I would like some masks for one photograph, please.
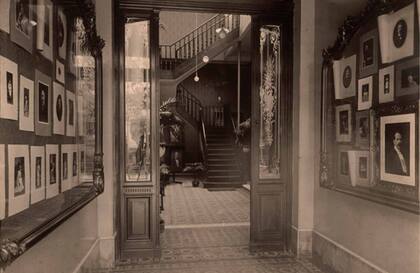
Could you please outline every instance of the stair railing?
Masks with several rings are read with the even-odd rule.
[[[176,98],[177,101],[184,109],[196,122],[200,122],[201,117],[200,110],[201,108],[202,110],[202,105],[199,99],[197,98],[190,92],[181,84],[177,85]]]
[[[223,105],[211,105],[207,106],[203,106],[203,119],[205,124],[210,127],[224,127],[225,125],[225,110]]]
[[[215,42],[222,39],[216,30],[219,29],[226,28],[231,31],[239,27],[240,21],[239,15],[225,14],[219,14],[214,16],[183,37],[177,41],[170,45],[160,45],[160,52],[161,62],[160,60],[161,69],[166,70],[171,70],[184,60],[194,57],[209,47]]]
[[[200,122],[199,139],[200,149],[203,162],[207,170],[207,162],[208,164],[207,157],[207,152],[208,154],[207,147],[207,138],[204,120],[202,118],[202,109],[200,109]]]

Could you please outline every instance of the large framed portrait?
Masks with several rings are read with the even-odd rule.
[[[45,199],[45,185],[46,187],[45,180],[45,150],[44,146],[31,146],[30,150],[31,154],[31,199],[31,205]]]
[[[20,212],[24,210],[29,207],[30,189],[30,175],[29,152],[29,147],[26,145],[8,145],[8,184],[9,188],[8,193],[8,216],[11,216]]]
[[[32,16],[32,0],[11,0],[10,15],[10,39],[17,44],[26,50],[31,54],[33,50],[33,26],[32,22],[34,22]]]
[[[385,103],[394,101],[395,88],[394,75],[394,65],[391,65],[379,70],[379,103]]]
[[[46,198],[51,198],[59,194],[59,168],[60,164],[59,155],[59,149],[58,145],[52,144],[48,144],[45,146],[46,152],[45,154],[46,158]]]
[[[0,30],[6,32],[6,33],[10,33],[10,1],[0,1]]]
[[[420,88],[420,57],[415,57],[397,65],[396,72],[396,96],[399,97],[407,95],[416,95],[417,100],[419,98]]]
[[[23,131],[28,131],[33,132],[34,130],[34,82],[25,77],[21,75],[20,78],[20,86],[19,119],[19,129]]]
[[[36,69],[35,74],[35,134],[42,136],[50,136],[52,128],[52,108],[51,104],[52,100],[51,78]]]
[[[53,6],[51,0],[38,0],[37,7],[36,11],[38,20],[37,25],[37,39],[36,43],[38,51],[46,58],[52,62],[53,56]]]
[[[6,176],[5,178],[6,170],[5,150],[5,146],[4,144],[0,144],[0,220],[4,219],[6,215],[6,182],[5,184]]]
[[[14,62],[0,55],[0,118],[6,119],[17,120],[18,118],[18,65]]]
[[[415,113],[406,114],[386,116],[380,117],[380,145],[381,149],[380,160],[380,179],[384,181],[407,185],[414,186],[416,177],[415,166],[416,143],[415,138]]]
[[[334,80],[335,99],[342,99],[355,96],[356,88],[356,59],[357,61],[356,55],[352,55],[352,56],[333,62]]]
[[[336,141],[339,142],[351,142],[352,140],[352,109],[350,104],[346,104],[342,105],[336,106]]]
[[[376,28],[362,35],[360,39],[359,54],[359,77],[366,77],[372,74],[377,72],[378,68],[378,33]]]
[[[66,135],[69,136],[75,136],[76,120],[76,107],[75,94],[67,89],[66,94],[67,108]]]
[[[58,56],[63,59],[66,59],[67,41],[67,20],[62,8],[58,8],[57,11],[56,32],[57,42]]]
[[[370,109],[372,105],[373,89],[373,78],[374,77],[370,76],[369,77],[361,79],[359,79],[358,84],[358,110],[365,110]]]
[[[54,81],[53,86],[53,106],[52,110],[53,114],[53,133],[59,135],[64,135],[65,133],[65,104],[66,106],[65,99],[65,91],[64,86]]]

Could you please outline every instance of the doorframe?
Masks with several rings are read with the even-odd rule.
[[[281,153],[286,166],[282,166],[281,174],[286,186],[286,214],[285,243],[287,250],[291,250],[292,230],[292,212],[293,178],[292,168],[293,156],[292,142],[293,88],[293,42],[293,20],[294,2],[289,0],[279,1],[272,0],[273,3],[258,4],[231,2],[227,3],[191,0],[172,1],[160,0],[115,0],[114,43],[114,63],[115,71],[114,75],[116,80],[114,86],[117,93],[116,108],[116,113],[120,114],[125,101],[121,101],[121,90],[124,90],[124,80],[121,72],[122,64],[121,60],[124,55],[120,48],[121,33],[119,31],[122,16],[128,13],[133,15],[144,14],[154,14],[159,21],[159,11],[164,10],[221,13],[226,13],[246,15],[252,15],[251,25],[256,18],[262,18],[269,20],[274,20],[282,24],[282,33],[286,38],[282,40],[282,58],[284,62],[282,69],[282,86],[286,93],[280,107],[288,106],[289,110],[284,112],[284,123],[282,144],[286,153]],[[120,149],[123,142],[121,138],[125,138],[124,126],[121,122],[125,117],[116,116],[118,133],[115,139],[117,164],[116,171],[118,184],[125,175],[124,164],[120,162],[125,158],[124,151]],[[120,260],[121,256],[120,231],[121,224],[121,185],[117,184],[117,190],[116,228],[117,233],[115,247],[116,259]],[[157,31],[151,29],[151,58],[153,50],[158,54],[159,45],[158,28]],[[155,69],[151,69],[151,82],[153,82],[153,74],[159,84],[159,55],[155,55]],[[151,91],[156,97],[157,106],[152,104],[152,109],[160,106],[160,85],[158,84]],[[159,157],[152,157],[153,171],[159,173]],[[159,115],[152,110],[152,121],[156,127],[159,122]],[[156,208],[154,217],[159,227],[160,210]],[[156,147],[151,147],[153,153],[159,152],[159,141],[155,141]],[[156,243],[160,249],[160,233],[157,232]],[[157,34],[157,46],[153,43],[152,36]],[[160,185],[156,183],[155,188],[157,195],[160,191]],[[157,208],[159,208],[159,198],[156,198]],[[254,65],[251,61],[251,72]],[[252,85],[251,92],[256,89]],[[251,196],[253,191],[251,181]],[[256,84],[253,79],[251,85]],[[249,243],[251,244],[251,230]],[[259,48],[253,48],[253,52]]]

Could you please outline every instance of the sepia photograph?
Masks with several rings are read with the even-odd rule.
[[[78,166],[77,161],[78,159],[77,152],[73,152],[72,161],[73,161],[72,164],[72,176],[75,177],[78,175]]]
[[[30,196],[31,204],[34,204],[40,201],[45,199],[45,170],[45,150],[44,146],[30,146],[31,162],[31,185]]]
[[[370,109],[372,105],[373,89],[373,78],[374,77],[370,76],[369,77],[361,79],[358,80],[358,111]]]
[[[55,64],[56,68],[56,80],[61,83],[64,84],[65,84],[65,71],[64,64],[57,60],[56,60]]]
[[[396,96],[401,97],[401,96],[412,95],[418,99],[420,91],[420,60],[417,56],[417,58],[410,59],[404,62],[397,65],[396,70],[397,75],[396,78]]]
[[[67,89],[66,94],[67,105],[66,103],[67,111],[66,131],[66,136],[75,136],[76,131],[75,127],[76,115],[77,114],[75,110],[75,94]]]
[[[30,177],[29,150],[29,147],[26,145],[8,145],[8,206],[8,215],[10,216],[18,213],[24,210],[29,207],[30,190],[30,183],[29,185]]]
[[[62,178],[63,180],[67,180],[68,178],[68,153],[62,153]]]
[[[53,81],[53,103],[54,101],[53,110],[53,134],[60,135],[64,135],[65,133],[65,123],[66,125],[65,116],[65,91],[64,86],[63,86],[57,82]]]
[[[67,45],[67,21],[66,16],[64,13],[63,9],[59,8],[58,7],[57,14],[57,30],[56,28],[57,42],[58,54],[60,58],[65,59],[66,59]]]
[[[394,77],[394,65],[393,65],[385,67],[379,70],[379,103],[385,103],[394,101],[395,88]]]
[[[377,29],[375,29],[363,34],[360,38],[360,46],[359,44],[360,49],[359,56],[359,77],[366,77],[372,74],[377,73],[378,67],[378,34]]]
[[[19,96],[18,87],[18,65],[14,62],[0,55],[0,118],[8,119],[13,120],[18,120],[18,100]]]
[[[381,180],[396,183],[410,185],[415,185],[415,153],[416,149],[415,134],[415,114],[399,114],[401,115],[384,116],[380,118],[380,135],[381,157],[380,164]]]
[[[370,141],[370,119],[369,115],[370,115],[369,111],[358,111],[357,110],[355,120],[356,118],[356,146],[365,148],[369,147]]]
[[[36,5],[36,14],[38,21],[36,25],[36,46],[41,55],[45,57],[47,60],[52,61],[53,59],[53,3],[49,0],[40,0]]]
[[[335,95],[335,99],[342,99],[355,96],[356,90],[356,63],[357,59],[356,54],[349,57],[339,60],[335,60],[333,63],[334,85]]]
[[[31,80],[21,75],[20,76],[20,91],[19,114],[19,130],[34,132],[34,82]]]
[[[339,142],[351,142],[352,140],[352,116],[351,105],[349,104],[344,104],[346,105],[342,105],[336,106],[336,141]]]
[[[56,196],[59,192],[59,178],[60,178],[59,174],[60,162],[58,157],[59,153],[59,145],[53,144],[45,144],[45,159],[46,181],[46,199]]]
[[[61,192],[67,191],[67,190],[71,189],[73,181],[73,166],[74,162],[73,155],[72,149],[73,151],[73,145],[71,144],[62,144],[61,147],[62,168],[61,170],[62,174],[61,185]]]
[[[52,133],[53,113],[52,109],[53,99],[52,85],[50,77],[37,70],[35,70],[35,126],[35,134],[41,136],[50,136]]]
[[[32,39],[33,35],[33,26],[31,23],[32,17],[31,6],[33,2],[32,0],[11,0],[10,19],[11,28],[10,31],[10,39],[18,45],[23,48],[30,53],[32,53],[33,49]]]
[[[39,93],[38,110],[38,121],[42,123],[48,123],[49,121],[49,104],[48,106],[49,98],[49,86],[39,81],[38,86]]]
[[[14,197],[24,194],[26,189],[25,188],[25,158],[23,157],[17,157],[16,159],[15,157],[14,168]]]

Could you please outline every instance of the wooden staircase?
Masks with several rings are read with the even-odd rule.
[[[242,185],[240,170],[238,166],[234,143],[230,130],[225,127],[214,127],[207,129],[207,181],[204,182],[204,187],[210,190],[224,190],[237,188]]]

